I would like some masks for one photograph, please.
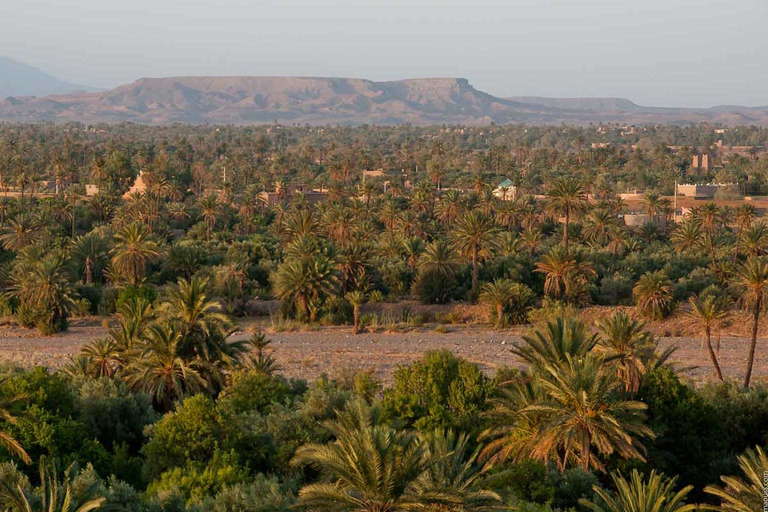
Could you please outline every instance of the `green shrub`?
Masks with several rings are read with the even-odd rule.
[[[237,463],[237,457],[233,452],[226,453],[216,450],[211,460],[205,463],[188,460],[183,467],[176,467],[161,474],[158,480],[151,483],[147,490],[147,494],[151,496],[173,491],[190,503],[200,502],[203,498],[210,497],[228,487],[246,482],[249,473]]]
[[[213,497],[205,499],[199,507],[200,512],[229,512],[233,511],[244,512],[288,512],[294,510],[294,505],[298,491],[295,483],[281,484],[275,476],[266,476],[262,474],[258,474],[246,483],[237,484],[229,486],[222,490]]]
[[[157,300],[157,294],[153,287],[146,285],[136,286],[128,285],[121,290],[115,304],[116,309],[119,309],[123,304],[135,302],[137,299],[141,298],[152,304]]]
[[[412,287],[412,292],[423,304],[445,304],[449,302],[455,289],[455,282],[453,278],[450,278],[435,270],[428,270],[417,274],[416,278]]]
[[[219,398],[219,405],[230,413],[237,414],[255,412],[263,414],[272,403],[283,403],[289,396],[290,388],[283,380],[263,372],[247,369],[234,371],[229,378],[228,384],[222,392]]]
[[[408,366],[399,367],[394,374],[395,384],[384,393],[383,410],[385,417],[403,422],[405,426],[411,426],[424,431],[439,427],[447,427],[465,430],[471,430],[479,426],[481,413],[486,407],[486,399],[491,385],[476,365],[455,356],[449,351],[426,352],[423,359]]]

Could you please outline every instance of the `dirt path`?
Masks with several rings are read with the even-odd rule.
[[[328,327],[313,331],[271,333],[275,355],[285,376],[311,380],[325,373],[332,376],[351,370],[370,370],[387,383],[398,365],[410,363],[429,350],[447,349],[479,365],[485,372],[492,374],[498,366],[520,364],[510,350],[512,344],[520,341],[521,331],[496,331],[482,328],[452,326],[450,332],[440,333],[430,329],[402,333],[352,334],[348,327]],[[13,327],[0,327],[0,362],[26,366],[42,365],[56,367],[63,365],[69,356],[76,354],[80,347],[92,340],[106,335],[106,329],[99,325],[82,325],[74,324],[67,332],[48,337],[41,337],[36,332]],[[694,380],[701,381],[712,377],[709,360],[700,338],[686,337],[661,337],[661,346],[677,346],[673,360],[682,367],[697,367],[684,372]],[[725,337],[721,339],[720,362],[726,376],[741,379],[744,371],[749,339],[741,337]],[[755,377],[768,378],[768,339],[760,339],[755,364]],[[242,339],[247,335],[242,330],[234,335],[234,339]]]

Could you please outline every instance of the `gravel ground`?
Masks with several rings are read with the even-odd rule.
[[[501,365],[520,365],[510,350],[513,344],[520,341],[521,331],[498,331],[473,327],[451,326],[448,333],[440,333],[431,328],[402,333],[352,334],[349,327],[327,327],[312,331],[270,333],[275,356],[282,368],[281,373],[289,377],[311,380],[323,374],[339,375],[350,370],[370,370],[386,383],[391,381],[393,372],[398,366],[413,361],[429,350],[447,349],[477,364],[490,375]],[[92,340],[106,335],[106,328],[95,323],[72,324],[67,332],[43,338],[34,331],[13,327],[0,327],[0,362],[26,366],[43,365],[54,368],[60,366],[83,345]],[[677,351],[672,359],[692,380],[701,381],[714,377],[701,337],[660,337],[662,347],[677,346]],[[742,337],[722,337],[719,358],[725,376],[732,378],[743,378],[749,339]],[[768,379],[768,340],[759,338],[755,364],[755,377]],[[246,324],[233,337],[238,340],[246,337]]]

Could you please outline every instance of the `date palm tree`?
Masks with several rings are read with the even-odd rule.
[[[36,317],[35,323],[43,332],[47,333],[66,328],[66,321],[72,301],[72,290],[65,265],[65,255],[59,251],[54,251],[41,257],[35,261],[23,261],[27,258],[20,258],[20,262],[11,273],[11,284],[7,295],[18,299],[21,305]]]
[[[558,246],[553,248],[550,252],[543,256],[542,260],[537,262],[534,272],[545,274],[544,293],[556,299],[569,295],[573,282],[573,278],[578,269],[578,263],[572,253],[564,246]]]
[[[415,482],[414,491],[423,503],[415,504],[414,509],[429,511],[437,510],[461,512],[469,510],[480,512],[498,509],[502,500],[496,493],[483,489],[482,481],[483,475],[482,467],[478,462],[480,447],[471,450],[469,436],[465,433],[457,434],[449,430],[439,429],[419,436],[425,452],[426,469]]]
[[[336,291],[340,287],[338,272],[330,260],[321,255],[310,258],[294,259],[284,262],[278,269],[275,275],[273,285],[276,296],[283,300],[291,301],[295,304],[299,318],[306,320],[314,320],[309,309],[310,302],[320,300]]]
[[[668,311],[672,303],[673,299],[671,282],[664,272],[660,270],[659,271],[647,272],[638,280],[633,290],[633,294],[638,309],[648,318],[656,320],[660,320]]]
[[[356,289],[345,294],[345,299],[353,306],[353,331],[355,335],[361,332],[360,312],[360,306],[367,300],[367,296],[364,290]]]
[[[323,482],[305,485],[299,492],[298,506],[315,511],[396,512],[414,508],[420,500],[414,489],[416,481],[427,467],[424,456],[425,450],[412,433],[396,430],[379,421],[380,413],[377,407],[368,406],[363,400],[359,399],[350,404],[349,411],[340,413],[337,420],[324,424],[335,440],[327,444],[307,444],[298,449],[292,462],[294,466],[310,466],[322,475]]]
[[[87,358],[88,362],[87,370],[88,374],[97,377],[113,377],[121,365],[121,352],[116,342],[109,338],[101,338],[93,341],[85,346],[81,350],[81,356]]]
[[[473,297],[477,297],[478,287],[478,273],[481,256],[490,252],[493,248],[498,230],[491,219],[480,211],[474,210],[461,215],[454,223],[451,234],[451,238],[456,245],[457,249],[463,256],[471,258],[472,266],[472,284],[471,293]]]
[[[484,284],[480,291],[480,302],[487,304],[492,307],[496,314],[496,327],[500,329],[506,325],[507,321],[507,316],[505,312],[517,292],[516,283],[510,279],[495,279],[493,282]]]
[[[628,480],[619,472],[615,472],[611,476],[616,492],[612,493],[599,486],[592,487],[599,498],[596,502],[580,498],[579,503],[590,510],[597,512],[692,512],[697,509],[696,505],[684,503],[693,486],[687,486],[676,492],[676,478],[667,479],[653,469],[645,480],[637,469],[633,469]]]
[[[535,377],[541,391],[540,398],[533,404],[526,407],[521,413],[529,416],[534,424],[538,425],[535,438],[531,444],[530,457],[544,461],[554,459],[562,471],[568,463],[575,463],[586,470],[605,470],[600,457],[609,457],[614,454],[626,458],[644,460],[640,437],[653,437],[653,432],[645,423],[646,404],[622,398],[617,392],[623,385],[612,372],[607,370],[604,359],[591,353],[583,357],[575,358],[567,355],[563,363],[546,365]]]
[[[189,280],[179,279],[176,285],[169,288],[166,299],[159,309],[162,317],[176,327],[182,340],[179,347],[182,354],[187,358],[199,357],[206,361],[227,361],[239,358],[239,353],[230,353],[227,349],[231,347],[225,341],[228,335],[231,324],[229,317],[221,312],[221,306],[219,302],[210,298],[208,294],[208,279],[194,277]]]
[[[608,318],[596,320],[596,326],[600,336],[594,351],[603,356],[608,363],[616,367],[617,376],[624,386],[624,391],[631,393],[637,393],[643,377],[649,369],[648,367],[660,357],[667,357],[657,355],[657,345],[651,333],[647,331],[645,323],[634,320],[625,312],[618,312]]]
[[[563,247],[567,247],[568,243],[568,225],[573,215],[578,215],[586,211],[588,204],[586,193],[582,185],[578,179],[574,177],[563,177],[554,181],[547,191],[547,210],[550,215],[556,215],[564,218],[563,239]]]
[[[700,223],[697,219],[689,218],[677,225],[675,229],[670,236],[670,240],[676,251],[682,253],[693,251],[703,246],[703,235]]]
[[[448,242],[443,240],[436,240],[426,246],[419,259],[419,271],[426,272],[434,271],[446,278],[453,278],[455,270],[459,263],[455,252]]]
[[[768,263],[764,258],[754,257],[748,260],[739,270],[737,280],[745,290],[741,297],[741,302],[744,307],[752,309],[753,317],[751,341],[747,359],[747,364],[744,383],[745,388],[749,387],[751,379],[755,353],[760,314],[764,306],[766,293],[768,292]]]
[[[127,379],[132,389],[142,391],[152,396],[155,404],[165,410],[170,410],[174,401],[179,400],[188,395],[206,389],[206,383],[201,375],[199,366],[194,362],[186,359],[181,349],[183,340],[179,331],[174,325],[164,322],[154,324],[148,327],[145,337],[146,343],[138,357],[134,358],[126,369]]]
[[[735,245],[737,251],[741,251],[749,257],[763,256],[768,248],[768,227],[764,222],[760,222],[753,225],[741,232]]]
[[[719,380],[723,382],[723,375],[714,350],[712,345],[711,338],[712,329],[717,322],[725,318],[729,315],[731,307],[731,301],[728,299],[719,298],[712,296],[706,296],[705,298],[695,297],[691,297],[689,301],[691,309],[688,315],[696,320],[701,326],[704,331],[706,343],[710,359],[713,365],[716,374]]]
[[[759,446],[754,449],[750,449],[738,458],[739,466],[742,472],[743,477],[721,476],[724,487],[720,487],[712,485],[705,487],[704,491],[709,494],[720,499],[719,506],[702,505],[703,510],[714,510],[720,512],[751,512],[763,510],[765,502],[765,475],[768,470],[768,456]]]
[[[608,210],[604,208],[593,208],[586,216],[582,233],[585,239],[601,248],[606,242],[609,236],[608,233],[610,228],[616,221],[616,217]]]
[[[115,244],[112,259],[112,267],[117,273],[127,278],[133,286],[138,286],[145,276],[147,265],[157,259],[161,253],[159,245],[143,224],[134,222],[125,226],[115,234]]]
[[[260,330],[251,333],[250,337],[245,341],[245,347],[250,350],[247,361],[250,367],[257,371],[265,373],[270,375],[280,368],[275,358],[267,349],[271,343],[271,340],[267,338],[265,333]]]
[[[541,369],[550,365],[557,365],[565,362],[568,357],[577,358],[584,357],[594,348],[598,341],[598,336],[589,332],[585,324],[577,319],[570,319],[558,318],[547,323],[544,329],[536,329],[530,334],[522,337],[523,342],[511,349],[512,353],[521,359],[531,367]]]
[[[211,240],[212,232],[217,222],[219,213],[219,202],[218,197],[214,194],[209,194],[199,199],[198,204],[199,208],[204,220],[206,229],[206,239]]]
[[[36,239],[39,228],[35,219],[26,213],[22,212],[17,215],[4,226],[0,240],[6,250],[18,252],[33,243]]]
[[[522,244],[528,251],[530,258],[533,258],[536,252],[542,244],[543,238],[541,231],[537,228],[528,228],[521,233],[521,238]]]

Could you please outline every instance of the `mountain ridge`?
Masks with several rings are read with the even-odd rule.
[[[608,123],[647,124],[665,123],[682,124],[704,122],[728,124],[755,124],[768,127],[768,107],[717,106],[704,108],[644,107],[624,98],[549,98],[530,96],[497,97],[476,89],[466,78],[421,78],[387,81],[375,81],[359,78],[327,77],[237,76],[184,76],[178,77],[142,78],[107,91],[48,95],[40,97],[13,96],[0,102],[0,120],[15,122],[132,122],[146,124],[186,123],[247,125],[278,122],[321,125],[326,124],[358,125],[363,124],[457,124],[480,125],[493,123],[570,124]]]

